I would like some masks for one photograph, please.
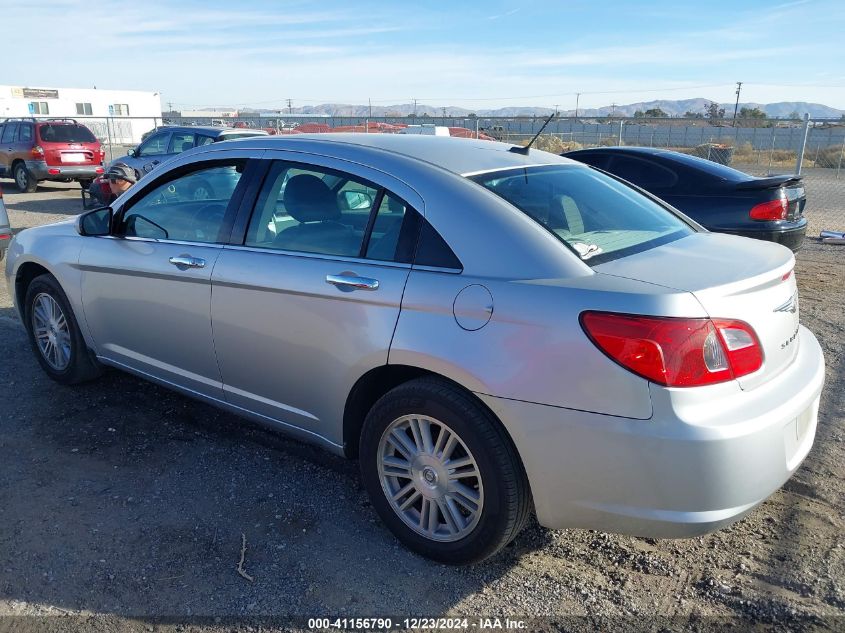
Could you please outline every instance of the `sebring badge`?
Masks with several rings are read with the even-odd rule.
[[[797,293],[794,293],[787,301],[773,310],[775,312],[788,312],[793,314],[797,311],[798,307],[798,298]]]

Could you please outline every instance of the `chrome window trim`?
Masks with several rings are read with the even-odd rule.
[[[301,257],[311,259],[357,263],[371,265],[378,265],[393,268],[408,269],[412,268],[412,264],[373,259],[316,253],[310,253],[302,251],[294,251],[271,248],[264,248],[241,245],[225,244],[221,245],[226,250],[234,250],[270,254],[283,255],[291,257]]]
[[[502,172],[549,166],[570,166],[568,163],[538,163],[536,164],[530,164],[492,168],[470,172],[467,172],[460,174],[463,178],[468,178],[489,173]],[[578,167],[578,164],[573,161],[572,167]]]

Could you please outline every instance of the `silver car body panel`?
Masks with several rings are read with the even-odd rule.
[[[784,338],[797,321],[792,253],[778,245],[702,232],[591,268],[534,221],[491,192],[461,176],[496,169],[519,169],[535,164],[579,164],[544,152],[513,153],[504,144],[422,136],[364,135],[304,135],[280,138],[264,137],[214,144],[182,153],[151,174],[149,179],[191,163],[232,156],[291,160],[341,170],[383,186],[413,205],[449,243],[464,267],[457,271],[232,246],[179,244],[155,241],[80,237],[70,222],[23,231],[12,241],[5,269],[10,284],[23,264],[37,263],[55,275],[67,293],[89,346],[107,362],[258,421],[273,424],[336,452],[343,452],[343,406],[356,379],[374,367],[406,365],[439,374],[469,389],[496,414],[510,435],[526,469],[540,523],[550,527],[586,527],[653,536],[689,536],[735,521],[779,487],[799,465],[812,445],[824,372],[822,348],[806,328]],[[589,341],[577,321],[584,309],[679,317],[737,318],[753,324],[767,355],[762,370],[739,381],[686,389],[660,387],[616,365]],[[380,280],[378,291],[341,292],[324,277],[345,272]],[[165,264],[169,253],[196,255],[201,251],[209,263],[200,275],[182,275]],[[144,191],[134,187],[113,204],[117,210]]]

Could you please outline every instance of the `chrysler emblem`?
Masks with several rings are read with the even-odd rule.
[[[773,310],[775,312],[788,312],[793,314],[797,311],[798,307],[798,300],[797,293],[795,293],[784,303]]]

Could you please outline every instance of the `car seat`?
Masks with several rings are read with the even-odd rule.
[[[346,256],[358,256],[360,248],[361,237],[354,232],[352,228],[341,223],[342,217],[335,195],[320,178],[309,174],[302,174],[292,177],[286,184],[283,196],[284,207],[289,215],[300,224],[283,230],[274,240],[274,247],[285,250],[330,254]]]

